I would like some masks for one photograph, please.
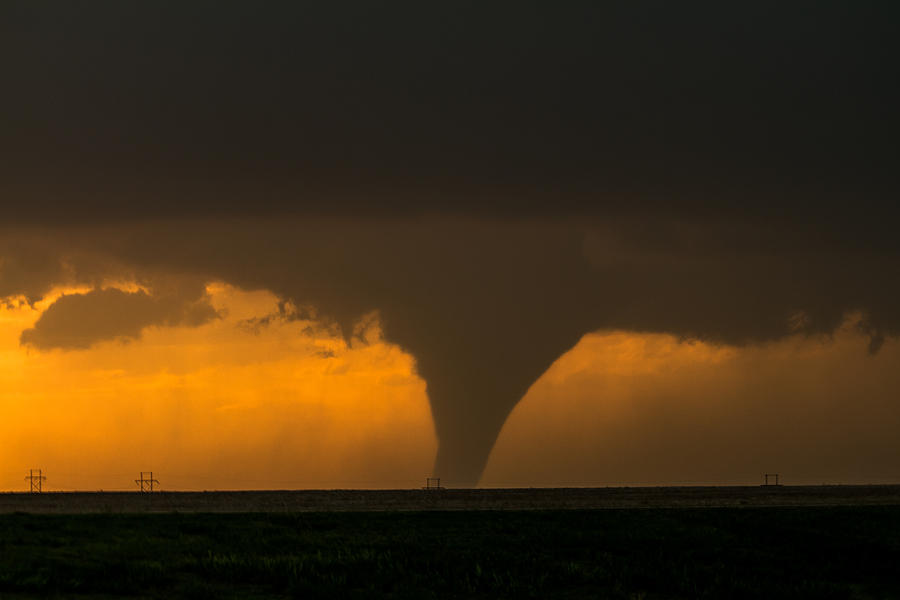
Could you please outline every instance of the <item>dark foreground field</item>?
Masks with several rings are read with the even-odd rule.
[[[40,515],[19,513],[0,515],[0,598],[40,597],[261,598],[584,598],[900,598],[900,506],[626,509],[535,511],[472,511],[207,514],[104,514]]]
[[[59,492],[38,494],[18,493],[0,493],[0,513],[21,512],[42,513],[229,512],[383,511],[466,510],[536,510],[630,508],[823,506],[900,505],[900,485],[831,486],[757,486],[577,488],[479,489],[405,490],[330,490],[199,492],[155,492],[151,495],[132,492]]]

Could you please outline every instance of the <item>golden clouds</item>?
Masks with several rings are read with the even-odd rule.
[[[511,414],[496,444],[481,482],[485,486],[728,483],[756,483],[763,472],[780,472],[787,483],[853,483],[896,481],[900,460],[900,403],[896,402],[900,381],[900,341],[890,338],[875,356],[868,352],[869,339],[859,331],[857,318],[851,318],[831,337],[794,336],[771,344],[742,347],[718,346],[700,342],[680,341],[673,336],[615,331],[589,335],[551,367]]]
[[[49,474],[48,489],[127,489],[136,471],[153,469],[168,489],[224,489],[331,487],[411,487],[429,474],[437,447],[424,382],[414,375],[413,358],[381,339],[376,321],[349,344],[315,323],[301,319],[269,292],[248,292],[217,283],[206,288],[212,305],[222,317],[199,326],[147,327],[136,340],[101,342],[86,350],[39,352],[19,346],[18,338],[56,298],[51,297],[34,308],[19,302],[0,310],[0,383],[4,391],[0,404],[0,437],[5,443],[0,460],[0,489],[21,489],[21,470],[40,466]]]
[[[413,357],[383,340],[378,319],[372,314],[359,322],[350,343],[267,291],[246,291],[220,283],[203,290],[219,317],[198,326],[147,326],[135,338],[94,343],[89,349],[40,351],[20,344],[21,332],[31,327],[64,292],[85,294],[89,289],[58,290],[34,306],[14,298],[0,308],[0,490],[23,489],[22,477],[29,468],[43,468],[50,477],[47,489],[130,489],[136,472],[153,469],[167,489],[230,489],[337,487],[416,487],[431,471],[437,444],[424,382],[415,373]],[[740,347],[681,340],[671,335],[610,331],[588,335],[538,380],[505,424],[481,482],[485,485],[756,483],[763,472],[780,472],[787,483],[895,481],[900,453],[900,404],[895,393],[900,387],[900,341],[890,337],[874,356],[858,319],[850,319],[831,337],[795,335],[773,343]],[[134,294],[141,288],[109,284]]]

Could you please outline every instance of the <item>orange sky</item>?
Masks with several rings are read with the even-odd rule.
[[[244,292],[219,283],[208,287],[214,305],[225,317],[198,327],[147,328],[139,340],[102,342],[87,350],[41,352],[19,346],[19,336],[58,293],[32,308],[25,304],[0,310],[0,384],[2,388],[0,430],[0,490],[23,489],[23,475],[31,468],[42,468],[48,477],[45,489],[132,489],[139,470],[154,470],[164,489],[212,489],[418,486],[430,472],[437,446],[424,382],[413,374],[413,359],[382,339],[375,321],[350,345],[309,322],[276,317],[266,326],[249,320],[277,314],[277,298],[268,292]]]
[[[19,337],[59,295],[80,290],[58,290],[33,307],[21,301],[0,308],[0,438],[0,490],[24,490],[23,477],[31,467],[45,470],[47,490],[133,489],[138,472],[153,470],[165,489],[331,488],[338,487],[417,488],[431,472],[437,445],[424,382],[416,375],[413,357],[383,340],[377,318],[370,318],[349,345],[325,327],[278,310],[279,298],[266,291],[246,292],[222,283],[206,288],[221,317],[198,327],[149,327],[139,339],[104,342],[84,350],[42,352],[20,344]],[[900,342],[890,337],[875,356],[867,352],[868,340],[852,317],[831,337],[792,336],[775,343],[743,347],[720,346],[663,335],[613,331],[589,334],[535,383],[504,426],[480,484],[486,486],[757,483],[764,472],[779,472],[786,483],[857,483],[896,481],[900,452],[898,403]],[[134,291],[134,285],[108,284]]]
[[[633,485],[686,484],[753,484],[761,482],[763,473],[780,473],[785,484],[896,482],[900,476],[900,404],[896,393],[900,388],[900,341],[889,338],[875,356],[867,352],[869,340],[857,327],[858,317],[851,316],[833,336],[809,337],[798,335],[773,343],[743,347],[717,346],[695,341],[681,341],[669,335],[610,331],[587,335],[578,346],[555,363],[511,414],[496,444],[480,484],[488,486]]]

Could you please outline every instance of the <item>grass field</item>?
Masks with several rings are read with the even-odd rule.
[[[55,492],[39,494],[19,493],[0,493],[0,514],[15,512],[69,514],[76,513],[217,512],[289,512],[471,510],[531,510],[639,508],[831,506],[900,505],[900,485],[842,485],[838,486],[745,486],[655,487],[479,489],[405,490],[334,490],[179,492],[156,492],[149,494],[130,492]]]
[[[573,510],[198,514],[88,514],[44,515],[17,513],[0,515],[0,598],[40,597],[265,598],[581,598],[900,598],[900,506],[848,506],[842,507],[711,508]]]

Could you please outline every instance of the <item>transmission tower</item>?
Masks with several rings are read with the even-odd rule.
[[[30,493],[42,493],[42,482],[46,480],[46,476],[42,476],[42,469],[30,469],[29,475],[25,477],[25,480],[29,481],[30,485]]]
[[[136,484],[139,484],[141,493],[150,493],[154,491],[154,484],[158,485],[159,481],[153,478],[153,472],[141,472],[139,479],[134,480]]]

